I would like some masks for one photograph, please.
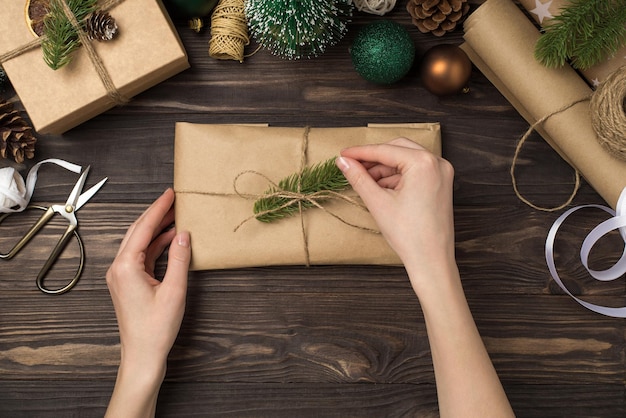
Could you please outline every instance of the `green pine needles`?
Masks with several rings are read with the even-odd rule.
[[[305,195],[325,191],[339,191],[345,189],[350,185],[335,163],[336,158],[331,158],[327,160],[310,167],[306,167],[299,173],[293,174],[283,179],[279,182],[278,187],[271,187],[264,193],[267,195],[280,194],[281,191],[298,193],[298,184],[300,181],[300,193]],[[295,198],[280,196],[270,196],[260,198],[255,202],[253,210],[255,214],[262,214],[255,218],[262,222],[272,222],[290,216],[299,212],[299,207],[298,202],[293,202],[289,204]],[[303,209],[315,206],[314,204],[306,200],[302,200],[300,203]],[[317,197],[315,201],[320,202],[324,198]]]
[[[536,59],[547,67],[560,67],[571,61],[574,68],[585,70],[600,62],[615,53],[626,41],[626,0],[572,0],[570,4],[562,9],[560,15],[555,16],[536,45],[535,54]]]
[[[353,10],[352,0],[246,0],[245,5],[245,12],[250,32],[259,43],[273,54],[283,58],[292,59],[308,58],[320,55],[329,47],[335,45],[345,35]]]
[[[68,64],[71,60],[71,55],[80,45],[80,41],[76,30],[66,16],[59,1],[50,1],[50,10],[44,19],[44,33],[46,36],[42,43],[42,50],[44,60],[49,67],[56,70]],[[67,0],[67,5],[74,14],[78,22],[82,22],[89,14],[96,10],[97,0]]]

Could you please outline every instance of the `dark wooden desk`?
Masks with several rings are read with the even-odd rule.
[[[39,136],[36,159],[18,167],[23,175],[34,162],[54,156],[92,167],[90,184],[107,175],[107,185],[78,215],[88,257],[83,276],[74,291],[59,297],[46,296],[36,289],[34,279],[46,255],[45,248],[34,244],[12,261],[0,264],[0,417],[97,417],[103,414],[114,383],[119,353],[117,326],[104,276],[127,227],[173,180],[173,138],[175,121],[206,123],[269,123],[280,126],[348,126],[375,123],[441,121],[444,156],[456,166],[455,205],[458,261],[466,293],[479,328],[515,410],[519,417],[626,417],[624,321],[590,313],[564,294],[551,280],[543,256],[545,235],[558,214],[538,212],[521,203],[512,191],[509,170],[516,142],[528,125],[480,72],[473,71],[470,94],[438,98],[425,91],[415,71],[399,84],[385,87],[369,84],[354,72],[347,49],[358,28],[378,17],[356,13],[349,36],[318,59],[288,62],[261,51],[241,63],[210,59],[207,52],[209,34],[197,35],[178,22],[179,31],[190,57],[192,68],[137,96],[130,104],[111,110],[61,136]],[[171,354],[168,374],[160,395],[158,416],[292,417],[297,416],[367,417],[437,416],[437,401],[430,353],[420,308],[403,269],[363,266],[263,268],[191,273],[188,306],[180,336]],[[573,184],[572,170],[537,136],[525,146],[517,173],[524,194],[547,207],[566,201]],[[589,212],[570,220],[558,238],[558,263],[571,290],[596,303],[623,304],[624,280],[598,285],[584,275],[576,255],[586,232],[603,219],[601,213]],[[44,204],[65,198],[77,176],[53,166],[42,168],[33,202]],[[442,38],[422,35],[413,27],[401,1],[389,17],[409,27],[419,54],[437,43],[461,43],[461,30]],[[573,203],[604,203],[586,183]],[[610,264],[617,257],[609,242],[595,253],[599,265]],[[6,229],[0,229],[1,249],[9,246]],[[72,270],[71,263],[56,268]]]

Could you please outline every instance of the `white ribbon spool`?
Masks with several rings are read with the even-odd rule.
[[[17,171],[13,167],[8,167],[0,169],[0,213],[10,213],[23,211],[29,203],[33,193],[37,179],[37,172],[41,165],[45,163],[53,163],[75,173],[80,173],[82,169],[81,166],[59,159],[46,159],[38,163],[32,167],[28,174],[25,182]]]

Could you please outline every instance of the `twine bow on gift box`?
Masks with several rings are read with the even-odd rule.
[[[243,225],[254,219],[264,222],[269,222],[292,215],[297,215],[300,220],[300,229],[302,237],[305,265],[310,267],[310,258],[307,231],[305,226],[303,213],[306,208],[317,208],[348,226],[371,233],[380,234],[378,230],[355,224],[324,207],[323,203],[329,200],[337,200],[357,208],[367,211],[366,207],[356,199],[329,188],[319,187],[303,187],[304,174],[321,167],[329,167],[335,163],[333,158],[312,167],[306,167],[306,158],[310,128],[306,126],[302,138],[300,168],[297,173],[285,179],[277,184],[264,174],[254,170],[246,170],[239,173],[233,180],[233,193],[228,193],[182,190],[176,190],[176,194],[196,194],[214,196],[237,196],[244,199],[256,201],[253,214],[243,220],[234,228],[234,232],[238,231]],[[247,175],[255,175],[267,180],[269,186],[266,192],[260,194],[244,193],[238,188],[238,183],[242,177]],[[338,182],[338,189],[345,189],[349,185],[344,177],[344,182]]]
[[[81,44],[84,46],[88,56],[109,96],[115,104],[120,105],[127,103],[129,99],[122,95],[115,86],[110,75],[96,51],[83,27],[83,21],[79,22],[74,14],[68,5],[68,0],[51,0],[51,4],[60,7],[64,14],[75,30]],[[0,64],[16,57],[30,50],[41,46],[47,39],[45,34],[34,39],[30,42],[26,44],[0,55]],[[100,5],[99,10],[103,12],[108,10],[123,2],[125,0],[106,0]]]

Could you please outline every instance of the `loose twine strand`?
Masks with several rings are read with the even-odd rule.
[[[516,147],[510,170],[513,188],[517,197],[523,202],[534,209],[547,212],[552,212],[560,210],[571,204],[580,187],[581,177],[579,172],[575,167],[575,182],[573,190],[568,199],[561,205],[549,208],[538,206],[522,196],[518,188],[515,172],[515,168],[523,145],[534,130],[548,119],[553,116],[567,110],[579,103],[590,100],[589,109],[593,128],[600,144],[614,156],[626,161],[626,66],[622,66],[611,74],[598,88],[595,92],[588,96],[574,101],[541,118],[531,125],[519,141]]]
[[[567,206],[572,202],[578,191],[580,186],[580,175],[577,169],[575,169],[575,183],[573,191],[565,203],[555,207],[549,208],[543,207],[536,205],[521,195],[518,188],[515,173],[515,169],[520,152],[524,144],[535,129],[549,118],[566,110],[581,102],[589,100],[589,97],[585,97],[568,104],[541,118],[531,125],[519,141],[516,147],[510,170],[510,174],[514,190],[517,197],[523,202],[534,209],[547,212],[552,212],[560,210]]]
[[[367,211],[365,205],[350,197],[337,192],[328,190],[309,193],[302,193],[301,188],[302,177],[298,175],[297,191],[293,192],[281,188],[267,176],[257,171],[247,170],[239,173],[233,180],[233,187],[234,193],[228,193],[182,190],[175,190],[179,194],[191,194],[215,196],[230,196],[235,195],[248,200],[256,200],[262,198],[282,198],[290,199],[280,206],[256,213],[243,220],[232,231],[237,232],[242,226],[251,220],[269,214],[276,213],[297,203],[300,222],[300,228],[302,239],[305,265],[310,267],[310,255],[307,231],[304,220],[303,212],[305,208],[301,205],[305,202],[309,203],[346,225],[371,233],[380,234],[380,231],[352,223],[325,208],[320,202],[328,200],[339,200],[358,208]],[[250,194],[243,193],[238,189],[237,185],[241,177],[248,174],[257,175],[267,180],[270,186],[276,191],[272,193]],[[306,127],[303,134],[301,143],[300,164],[299,173],[303,170],[306,164],[310,127]]]
[[[247,19],[245,18],[244,0],[221,0],[212,13],[211,22],[211,39],[209,42],[209,56],[218,59],[226,60],[227,59],[237,60],[242,63],[244,59],[244,49],[250,42],[248,31]]]
[[[66,0],[53,0],[60,4],[64,13],[72,25],[76,30],[81,43],[87,51],[88,56],[94,67],[106,90],[108,95],[116,105],[121,105],[128,102],[128,98],[124,97],[117,89],[112,81],[111,77],[87,36],[82,28],[82,24],[78,22],[75,16],[67,4]],[[47,36],[43,35],[19,47],[0,55],[0,64],[16,57],[30,50],[41,46]],[[125,1],[123,0],[107,0],[101,4],[100,10],[106,11]]]

